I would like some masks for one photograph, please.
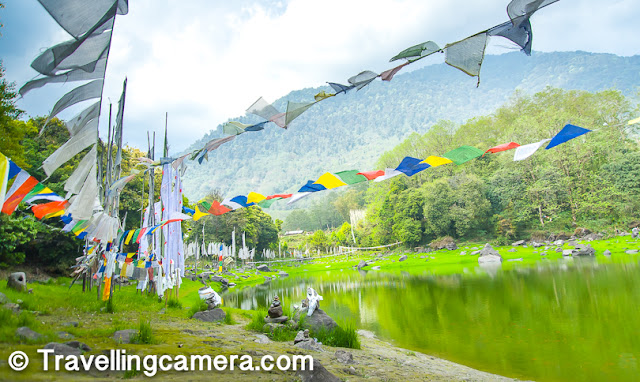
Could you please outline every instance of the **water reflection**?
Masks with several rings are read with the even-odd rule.
[[[436,355],[480,369],[520,378],[542,380],[635,380],[640,356],[640,269],[635,259],[627,261],[589,258],[563,258],[556,260],[545,260],[530,266],[512,263],[489,268],[466,265],[459,268],[457,273],[445,275],[435,273],[430,269],[390,272],[359,272],[351,270],[309,273],[302,277],[291,276],[252,288],[231,291],[224,295],[226,305],[246,309],[267,308],[275,295],[279,296],[285,305],[299,304],[306,294],[306,286],[313,286],[324,298],[320,306],[340,323],[351,322],[401,346]]]

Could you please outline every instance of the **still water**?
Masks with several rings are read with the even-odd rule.
[[[512,377],[545,381],[640,381],[640,268],[633,258],[614,262],[599,259],[595,261],[562,260],[504,271],[500,269],[483,270],[478,267],[461,269],[459,274],[438,275],[427,269],[423,272],[345,271],[321,271],[277,280],[255,287],[229,291],[224,297],[225,305],[247,309],[267,308],[275,294],[286,304],[299,304],[304,297],[308,284],[325,297],[320,306],[340,324],[352,323],[358,328],[373,331],[379,337],[401,347],[434,355],[478,369]]]

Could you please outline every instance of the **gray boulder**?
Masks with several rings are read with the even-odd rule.
[[[318,308],[313,311],[312,316],[306,316],[307,310],[301,310],[297,312],[294,319],[299,322],[300,320],[300,316],[304,313],[304,327],[309,328],[315,331],[320,331],[322,327],[328,329],[326,330],[331,330],[338,326],[336,322],[322,310]]]
[[[572,256],[573,254],[573,250],[569,249],[565,250],[562,250],[562,256]]]
[[[69,341],[65,343],[65,344],[69,346],[80,350],[84,352],[92,351],[91,350],[91,348],[87,345],[81,342],[77,341],[73,340],[75,341]]]
[[[273,317],[265,317],[264,319],[265,323],[274,323],[281,324],[287,322],[288,318],[288,316],[286,316],[282,315],[282,316],[271,318]]]
[[[211,276],[210,281],[215,282],[223,282],[224,278],[222,276],[214,275],[215,276]]]
[[[43,336],[27,327],[19,327],[16,331],[15,333],[20,339],[25,340],[35,341],[40,339]]]
[[[372,270],[379,270],[382,268],[379,266],[375,266],[370,269]]]
[[[295,375],[303,382],[340,382],[341,380],[323,367],[320,361],[314,358],[313,361],[313,365],[310,364],[311,361],[307,360],[303,361],[306,363],[304,370],[298,370]]]
[[[544,246],[544,243],[534,242],[532,240],[531,244],[534,248],[538,248]]]
[[[640,230],[638,227],[634,227],[631,231],[632,235],[632,238],[635,239],[639,238]]]
[[[555,241],[554,240],[553,245],[559,246],[562,246],[564,244],[564,240],[559,240],[561,239]]]
[[[362,260],[357,264],[357,269],[360,269],[367,266],[369,264],[366,261]]]
[[[628,254],[637,254],[638,252],[638,250],[626,250],[625,253]]]
[[[0,304],[5,304],[10,302],[10,301],[6,295],[0,292]]]
[[[125,330],[120,330],[115,332],[113,336],[113,339],[118,343],[124,344],[128,344],[131,343],[131,337],[137,334],[138,332],[137,330],[133,329],[129,329]]]
[[[517,241],[513,243],[512,242],[512,246],[517,246],[524,245],[526,241],[524,240],[520,240],[518,241]]]
[[[286,277],[290,275],[288,273],[284,271],[281,271],[277,274],[281,277]]]
[[[258,334],[255,336],[258,338],[253,341],[260,344],[268,344],[272,342],[266,335],[262,334]]]
[[[507,251],[508,252],[514,252],[518,251],[514,248],[512,248]]]
[[[335,353],[336,358],[338,362],[346,364],[354,364],[355,362],[352,353],[342,350],[337,350]]]
[[[298,331],[298,332],[294,340],[294,345],[300,342],[305,341],[309,339],[309,331],[308,329],[303,331],[302,330]]]
[[[492,248],[490,244],[486,243],[482,250],[481,249],[478,259],[478,264],[489,263],[502,263],[502,258],[498,251]]]
[[[450,242],[452,243],[447,243],[445,246],[446,249],[450,250],[454,250],[458,249],[457,244],[454,242]]]
[[[198,320],[205,322],[212,322],[225,320],[226,314],[223,309],[218,308],[205,311],[201,311],[194,314],[192,318]]]
[[[51,342],[45,345],[43,349],[52,349],[54,350],[53,354],[58,355],[62,355],[66,356],[71,355],[79,356],[82,353],[80,349],[72,347],[66,344],[62,343]]]
[[[261,272],[272,272],[266,264],[261,264],[263,265],[259,265],[256,269]]]
[[[594,249],[589,245],[577,244],[579,245],[576,245],[572,252],[573,257],[574,256],[594,256],[595,254],[595,249]]]
[[[407,260],[407,256],[405,255],[404,255],[400,257],[398,261],[401,262]]]
[[[611,256],[611,254],[612,254],[610,250],[608,250],[608,249],[604,251],[603,254],[605,256]]]
[[[316,351],[322,351],[322,344],[317,342],[314,338],[309,339],[309,340],[296,343],[294,346],[305,350]]]
[[[27,275],[23,272],[13,272],[15,273],[11,273],[8,279],[7,287],[18,291],[25,292],[27,291],[26,276]]]

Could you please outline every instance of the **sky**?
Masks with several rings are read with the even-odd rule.
[[[101,136],[106,136],[109,101],[116,104],[120,96],[123,80],[128,78],[123,141],[146,151],[148,130],[162,136],[167,112],[171,153],[178,153],[225,121],[244,115],[246,108],[262,95],[268,101],[274,101],[294,90],[325,85],[327,81],[346,83],[348,78],[364,70],[380,72],[395,66],[388,59],[409,46],[431,40],[442,47],[508,20],[505,1],[434,0],[245,0],[223,1],[201,0],[129,0],[129,13],[116,19],[106,78],[101,123]],[[640,3],[636,0],[562,0],[537,12],[532,18],[534,51],[574,51],[579,50],[628,56],[640,54],[640,46],[637,42]],[[5,77],[19,87],[37,74],[29,64],[43,50],[70,38],[35,0],[0,0],[6,7],[0,10],[0,57],[6,70]],[[29,116],[47,115],[59,97],[77,85],[50,84],[27,94],[16,103]],[[509,41],[497,38],[490,41],[487,53],[498,54],[516,49]],[[406,67],[412,70],[443,61],[442,54]],[[59,114],[63,119],[73,117],[81,108],[74,108]],[[470,81],[470,92],[475,88],[475,81]]]

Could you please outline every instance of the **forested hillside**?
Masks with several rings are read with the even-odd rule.
[[[232,196],[252,191],[264,194],[283,192],[294,192],[309,179],[314,179],[326,171],[334,172],[349,169],[372,170],[378,158],[413,133],[426,133],[439,119],[462,123],[470,118],[491,113],[518,93],[533,94],[549,87],[594,91],[617,88],[625,96],[636,97],[640,83],[640,56],[627,57],[581,52],[551,53],[534,53],[530,58],[518,52],[497,56],[487,56],[483,65],[480,86],[476,88],[476,80],[444,64],[433,65],[411,72],[398,74],[391,82],[375,81],[359,92],[355,91],[326,100],[314,106],[293,122],[287,131],[269,123],[264,131],[242,134],[234,141],[209,154],[209,160],[201,165],[191,163],[185,177],[185,191],[192,200],[205,196],[210,190],[219,189],[224,196]],[[294,91],[274,103],[282,112],[286,107],[286,100],[309,101],[320,90],[330,91],[328,87]],[[197,149],[210,139],[223,136],[219,126],[191,146]],[[260,122],[255,116],[229,117],[245,123]],[[285,202],[274,203],[271,209],[278,216],[278,209],[286,209]]]

